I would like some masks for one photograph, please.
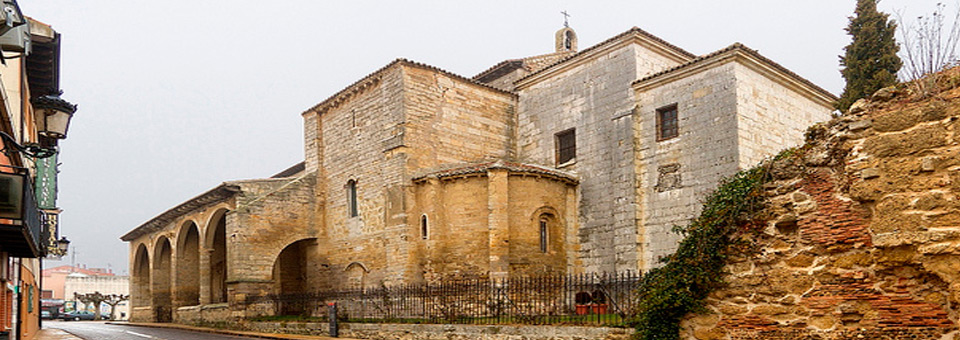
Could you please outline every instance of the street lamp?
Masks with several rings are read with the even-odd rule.
[[[32,100],[38,133],[46,137],[57,139],[65,139],[70,121],[78,106],[60,98],[62,91],[56,94],[43,95]]]

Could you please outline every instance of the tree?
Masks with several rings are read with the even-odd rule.
[[[82,294],[74,292],[75,299],[81,302],[85,305],[94,304],[95,310],[94,320],[100,320],[101,310],[101,303],[106,300],[106,296],[98,292]]]
[[[941,77],[938,72],[957,63],[958,58],[956,49],[960,40],[960,8],[953,13],[952,23],[949,29],[945,28],[947,16],[945,4],[939,3],[931,14],[917,17],[915,22],[909,25],[901,25],[899,30],[902,42],[901,54],[905,63],[901,76],[905,81],[910,81],[919,94],[925,96],[936,90]],[[897,17],[901,24],[906,23],[901,13],[897,13]]]
[[[896,75],[903,63],[897,55],[899,48],[895,41],[896,22],[889,19],[889,15],[877,11],[876,5],[878,0],[858,0],[854,16],[849,18],[850,22],[846,30],[848,34],[852,36],[852,42],[844,48],[846,54],[840,57],[841,72],[846,82],[846,86],[836,106],[842,111],[846,110],[857,100],[870,95],[881,88],[896,84],[897,80]]]
[[[110,320],[117,320],[116,311],[116,306],[121,302],[129,300],[130,295],[116,294],[108,294],[103,302],[112,307],[111,308]]]

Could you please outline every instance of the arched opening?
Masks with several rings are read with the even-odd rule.
[[[307,300],[303,296],[308,290],[309,285],[307,268],[308,255],[315,244],[315,239],[305,239],[293,243],[285,247],[278,256],[274,264],[273,273],[273,279],[275,287],[275,292],[279,297],[276,311],[277,315],[307,315],[310,311]]]
[[[199,231],[197,225],[192,221],[184,225],[179,234],[176,278],[177,298],[177,304],[186,306],[199,305],[199,290],[200,284]]]
[[[152,286],[153,305],[155,312],[157,322],[172,322],[171,276],[171,272],[172,260],[171,262],[172,250],[169,240],[165,237],[161,237],[156,244],[154,254],[154,266],[152,274],[153,281]]]
[[[149,257],[146,245],[140,244],[137,248],[135,255],[131,292],[131,304],[135,307],[149,306],[151,302],[151,281]]]
[[[209,273],[210,303],[220,303],[227,302],[227,291],[226,287],[227,267],[226,238],[226,211],[219,211],[219,216],[215,216],[212,224],[208,226],[208,232],[207,237],[210,249],[209,258]]]
[[[351,179],[347,182],[346,189],[347,189],[348,211],[349,217],[354,217],[358,216],[357,190],[357,182]]]
[[[347,289],[355,289],[362,290],[365,286],[366,282],[366,274],[368,273],[368,269],[362,264],[358,262],[351,262],[345,269]]]

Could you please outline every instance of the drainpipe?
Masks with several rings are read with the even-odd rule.
[[[13,316],[15,319],[15,331],[14,340],[20,340],[21,338],[23,322],[21,315],[22,315],[22,297],[23,293],[22,266],[22,259],[17,257],[17,285],[15,307],[16,312]]]

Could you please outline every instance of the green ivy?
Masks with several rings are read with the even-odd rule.
[[[739,173],[722,181],[717,189],[706,199],[700,216],[685,227],[675,227],[684,237],[675,253],[663,259],[664,265],[645,274],[638,288],[639,311],[628,323],[637,330],[633,338],[640,340],[678,340],[681,319],[690,312],[704,311],[704,300],[710,292],[722,283],[723,268],[732,246],[740,244],[737,235],[758,230],[759,213],[764,205],[763,185],[770,178],[767,167],[759,166]],[[776,158],[790,157],[793,151],[786,151]]]

